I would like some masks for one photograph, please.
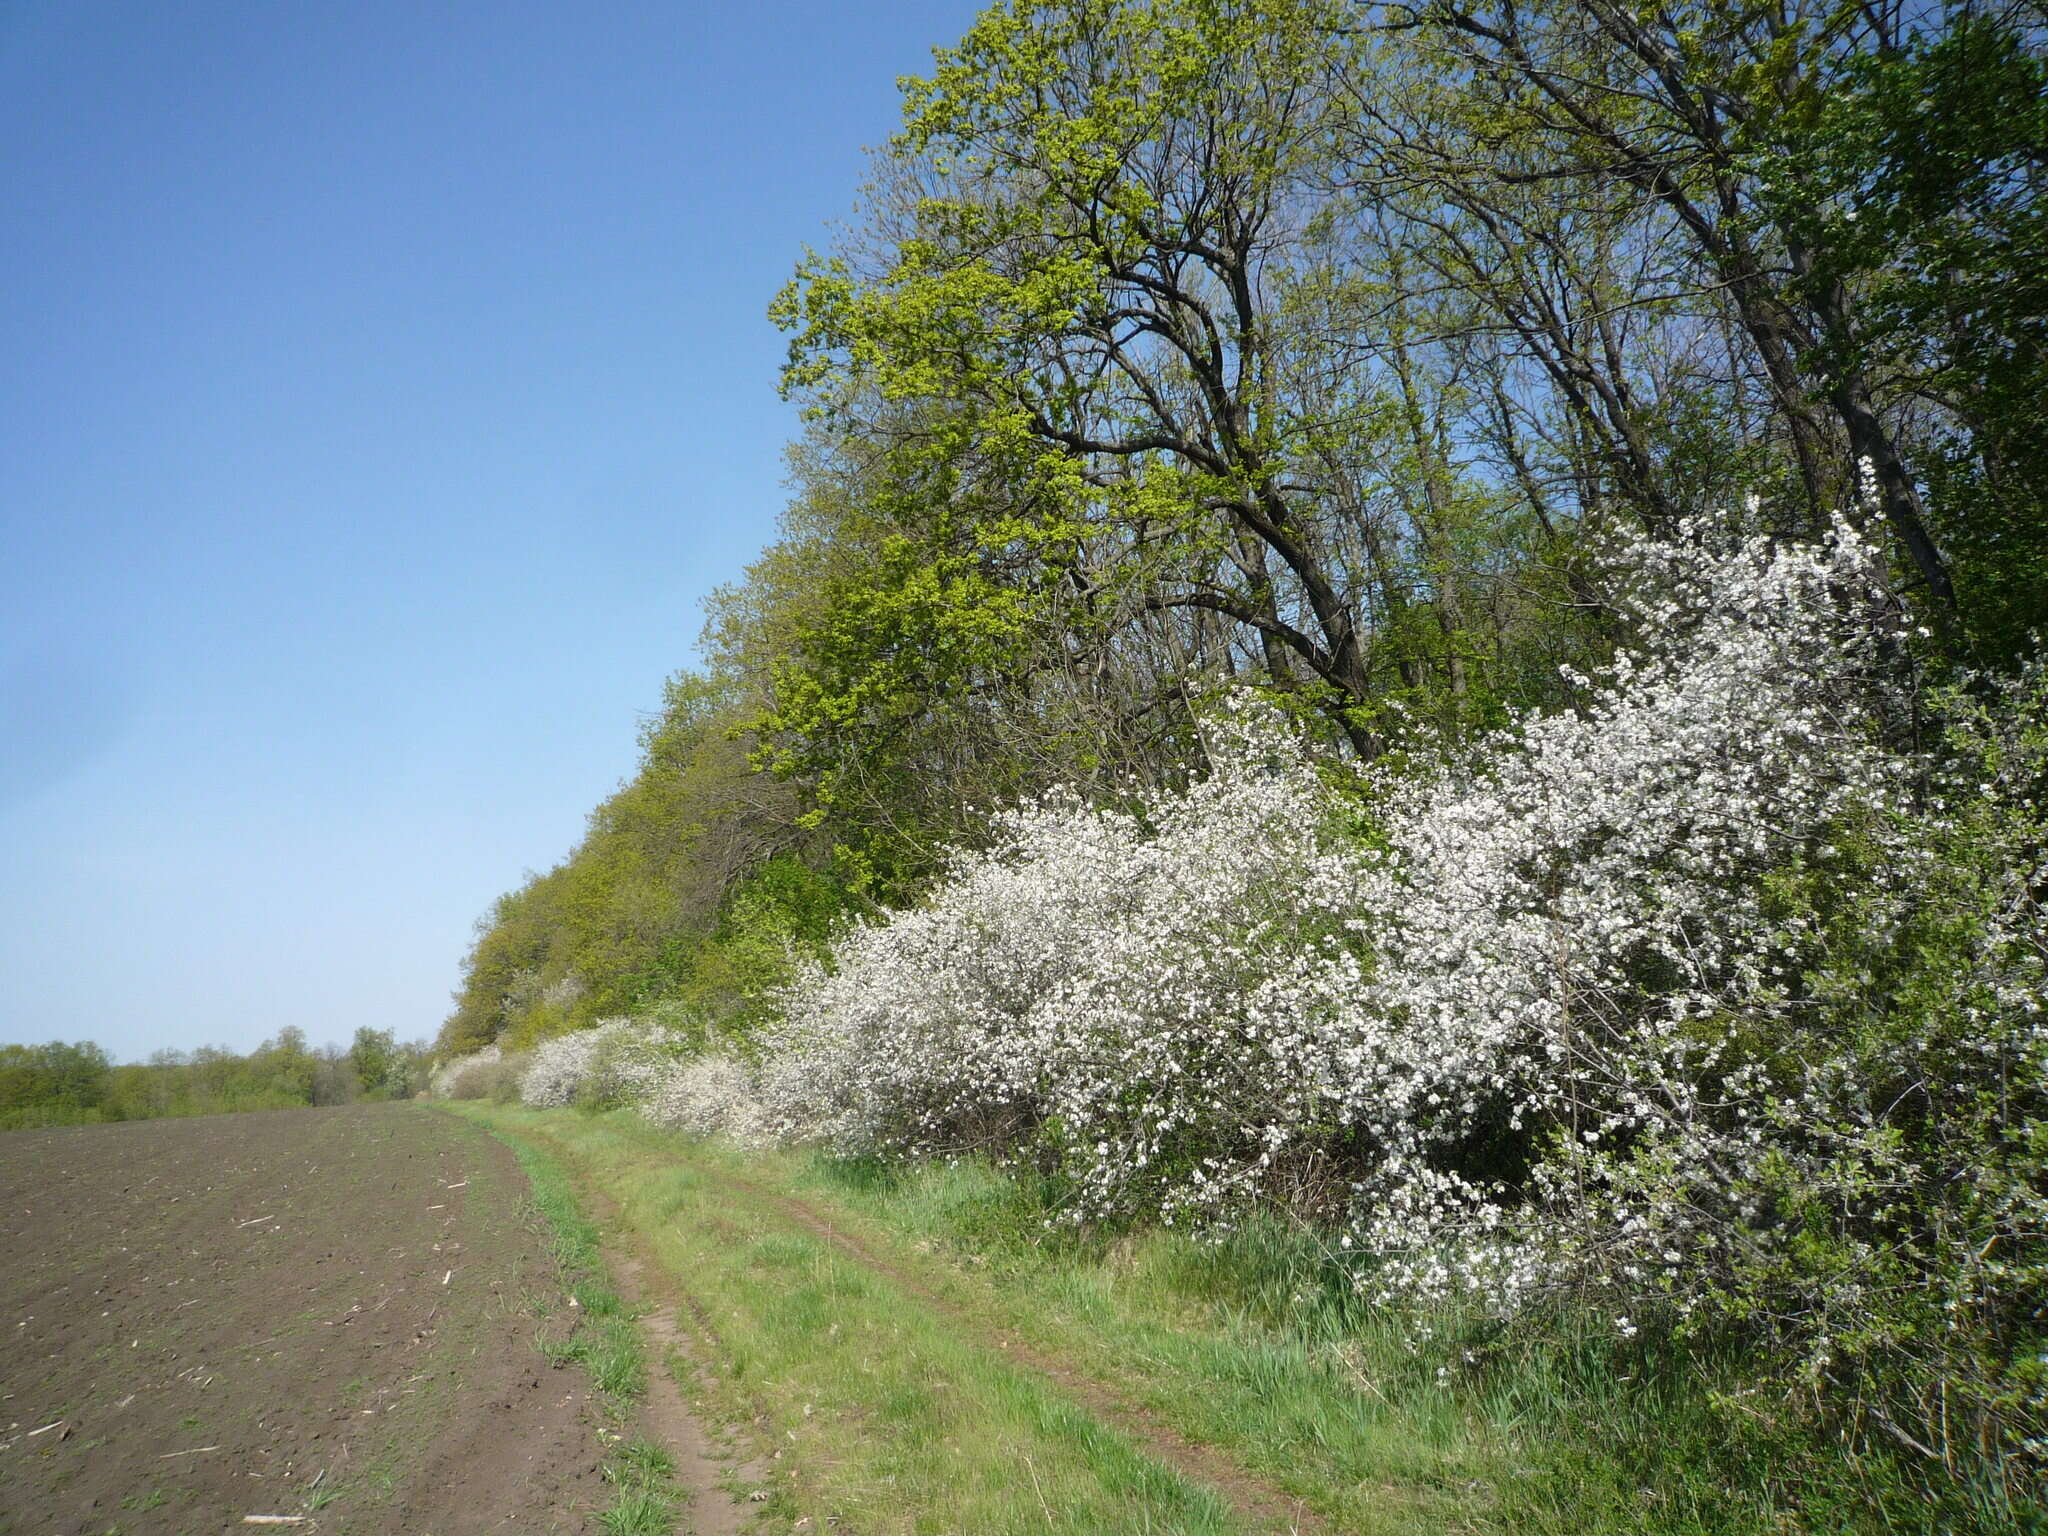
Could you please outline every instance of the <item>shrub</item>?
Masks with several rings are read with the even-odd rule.
[[[663,1068],[673,1059],[682,1042],[646,1022],[628,1018],[615,1018],[600,1022],[588,1032],[589,1048],[573,1098],[581,1106],[595,1110],[636,1105],[650,1093]]]
[[[1871,550],[1846,524],[1812,547],[1719,537],[1702,524],[1628,548],[1619,606],[1642,637],[1559,712],[1526,716],[1477,745],[1428,747],[1371,775],[1361,815],[1271,714],[1242,703],[1219,728],[1206,781],[1118,812],[1055,796],[1000,818],[991,848],[957,853],[927,903],[854,930],[782,996],[783,1020],[767,1037],[760,1081],[774,1129],[857,1153],[996,1149],[1062,1172],[1071,1216],[1229,1219],[1275,1194],[1336,1210],[1364,1288],[1381,1299],[1510,1320],[1552,1300],[1592,1301],[1613,1332],[1733,1330],[1758,1351],[1759,1377],[1850,1427],[1955,1465],[1973,1444],[2007,1481],[2043,1456],[2043,1257],[2048,1011],[2043,1002],[2044,688],[2039,677],[1949,695],[1946,745],[1914,748],[1899,622]]]
[[[473,1068],[487,1067],[502,1060],[502,1053],[499,1045],[491,1044],[474,1053],[455,1056],[436,1064],[429,1072],[427,1090],[430,1096],[437,1098],[478,1097],[482,1095],[455,1093],[455,1085],[464,1073]]]
[[[1043,1121],[1051,1081],[1050,1040],[1038,1026],[1039,1005],[1076,971],[1072,956],[1095,932],[1120,928],[1129,908],[1130,872],[1144,838],[1133,818],[1058,796],[998,817],[992,851],[957,854],[939,897],[927,906],[854,928],[836,947],[830,968],[806,962],[780,995],[781,1017],[765,1038],[763,1089],[780,1135],[827,1140],[848,1150],[936,1151],[1015,1139]]]
[[[668,1031],[647,1020],[616,1018],[546,1041],[533,1051],[520,1085],[520,1099],[532,1108],[557,1107],[572,1103],[592,1110],[636,1106],[646,1102],[671,1070],[684,1062],[697,1042],[692,1037]]]
[[[751,1070],[729,1057],[711,1056],[693,1060],[674,1060],[664,1064],[637,1107],[655,1125],[696,1135],[723,1135],[743,1145],[761,1144],[768,1140],[767,1118],[757,1097]]]
[[[472,1059],[451,1076],[445,1096],[457,1099],[487,1099],[496,1103],[508,1103],[518,1100],[520,1083],[528,1063],[527,1057],[520,1054],[510,1054],[485,1060]]]
[[[526,1069],[520,1080],[520,1099],[527,1106],[537,1108],[561,1107],[571,1103],[587,1075],[597,1044],[594,1030],[577,1030],[543,1041],[531,1051]]]

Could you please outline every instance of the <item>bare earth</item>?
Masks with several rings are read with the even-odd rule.
[[[0,1135],[0,1534],[243,1530],[247,1514],[306,1516],[293,1530],[436,1533],[581,1531],[604,1500],[596,1410],[580,1370],[550,1370],[536,1350],[529,1304],[558,1288],[538,1236],[523,1217],[524,1181],[509,1152],[474,1126],[416,1107],[399,1105],[273,1112]]]

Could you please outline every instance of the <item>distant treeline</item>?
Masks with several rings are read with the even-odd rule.
[[[0,1045],[0,1130],[343,1103],[410,1096],[423,1082],[424,1045],[398,1043],[392,1031],[360,1027],[349,1047],[311,1047],[301,1030],[288,1027],[244,1056],[221,1046],[155,1052],[146,1062],[116,1065],[101,1046],[91,1042]]]

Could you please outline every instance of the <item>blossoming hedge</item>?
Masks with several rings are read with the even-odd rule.
[[[791,985],[749,1060],[699,1056],[701,1041],[623,1019],[535,1050],[520,1091],[528,1104],[629,1103],[670,1127],[906,1156],[982,1150],[1054,1173],[1072,1218],[1223,1222],[1275,1198],[1324,1222],[1360,1286],[1389,1303],[1505,1323],[1570,1297],[1617,1330],[1735,1331],[1779,1379],[1854,1427],[1954,1464],[1958,1445],[2022,1470],[2048,1458],[2048,922],[2048,676],[1968,681],[1932,699],[1910,686],[1899,619],[1871,551],[1845,524],[1814,546],[1726,538],[1703,525],[1627,549],[1620,611],[1641,637],[1561,711],[1526,716],[1485,741],[1425,750],[1353,780],[1335,773],[1270,709],[1242,699],[1214,725],[1204,780],[1109,808],[1057,795],[998,816],[987,848],[959,851],[925,903],[853,929]]]
[[[1844,524],[1819,546],[1721,539],[1703,525],[1627,551],[1634,582],[1620,604],[1646,640],[1579,685],[1576,705],[1339,789],[1275,717],[1247,704],[1220,726],[1203,783],[1113,810],[1056,797],[1000,817],[987,850],[960,853],[926,904],[855,930],[786,994],[758,1076],[768,1121],[783,1134],[857,1151],[943,1153],[983,1147],[1064,1173],[1073,1217],[1224,1220],[1249,1201],[1283,1196],[1338,1223],[1362,1284],[1388,1300],[1508,1319],[1549,1298],[1592,1295],[1617,1329],[1743,1327],[1784,1368],[1908,1447],[1973,1434],[2028,1456],[2041,1452],[2044,1165],[2043,686],[2034,674],[1996,698],[1953,692],[1947,745],[1917,741],[1898,621],[1870,549]]]

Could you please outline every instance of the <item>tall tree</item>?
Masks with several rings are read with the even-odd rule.
[[[1386,25],[1415,32],[1487,123],[1446,140],[1402,134],[1403,152],[1420,145],[1431,186],[1451,190],[1467,215],[1532,243],[1551,261],[1569,250],[1568,223],[1619,203],[1620,229],[1650,282],[1607,295],[1582,280],[1569,283],[1592,318],[1713,294],[1726,302],[1752,368],[1787,431],[1814,509],[1852,503],[1846,470],[1867,465],[1884,519],[1932,614],[1950,623],[1957,603],[1949,561],[1934,540],[1922,484],[1904,444],[1904,398],[1891,358],[1875,347],[1866,280],[1847,229],[1855,183],[1837,174],[1826,105],[1837,92],[1853,91],[1869,60],[1893,54],[1941,17],[1906,0],[1854,6],[1819,0],[1760,7],[1707,0],[1654,10],[1597,0],[1436,1],[1384,10]],[[1561,384],[1607,392],[1582,413],[1607,423],[1648,475],[1645,447],[1632,440],[1626,354],[1593,323],[1583,334],[1605,353],[1567,362]],[[1534,189],[1545,218],[1516,217]],[[1661,241],[1684,259],[1648,265]],[[1398,101],[1381,118],[1396,121]]]
[[[1372,697],[1374,663],[1357,584],[1369,571],[1348,566],[1329,481],[1299,451],[1298,425],[1309,385],[1331,372],[1322,336],[1290,321],[1284,291],[1297,279],[1331,110],[1329,36],[1345,12],[1320,0],[1262,0],[1241,6],[1192,0],[1018,5],[991,9],[927,80],[909,82],[905,127],[891,151],[915,192],[876,228],[881,259],[866,271],[844,255],[806,261],[776,311],[794,335],[787,381],[830,412],[865,396],[952,402],[958,432],[1001,470],[1018,501],[1059,506],[1080,549],[1077,577],[1090,593],[1136,573],[1144,585],[1139,610],[1213,615],[1246,637],[1273,685],[1317,697],[1362,754],[1378,744],[1360,709]]]

